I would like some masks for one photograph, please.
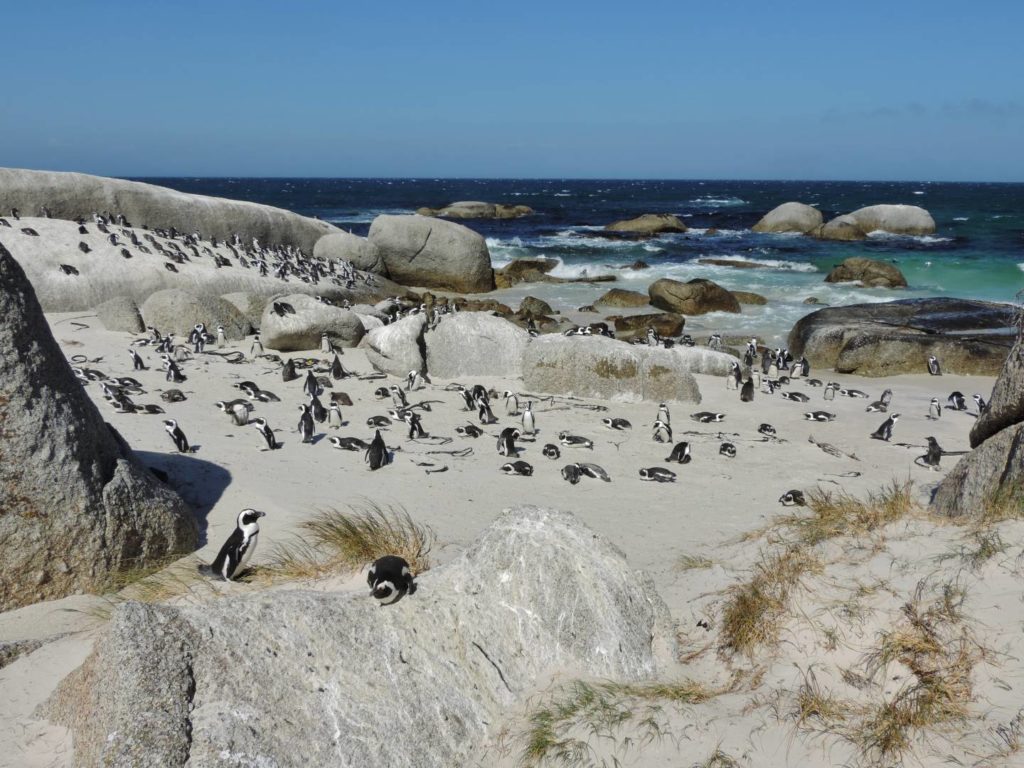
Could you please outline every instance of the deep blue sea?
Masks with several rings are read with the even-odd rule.
[[[759,292],[771,300],[765,307],[744,307],[743,318],[704,316],[693,327],[763,330],[782,334],[801,316],[814,309],[803,302],[811,295],[830,305],[884,300],[900,296],[950,296],[1009,301],[1024,288],[1024,184],[879,182],[583,180],[159,178],[141,180],[189,192],[264,203],[319,217],[362,236],[380,213],[410,213],[420,206],[438,207],[461,199],[529,205],[536,214],[513,221],[461,221],[485,236],[496,268],[515,258],[544,256],[562,261],[554,274],[568,277],[609,273],[612,267],[642,259],[653,267],[642,271],[614,270],[620,287],[642,290],[657,277],[707,277],[731,289]],[[927,208],[937,223],[936,234],[924,237],[877,236],[860,243],[820,242],[803,236],[753,233],[749,229],[765,213],[786,200],[813,204],[828,218],[874,203],[907,203]],[[853,255],[893,261],[906,275],[911,289],[898,292],[822,283],[831,266]],[[692,231],[641,242],[609,241],[588,234],[613,220],[660,212],[678,214]],[[570,308],[591,302],[610,285],[521,286],[500,293],[509,304],[529,293]],[[742,270],[696,264],[694,260],[707,257],[764,262],[765,270]]]

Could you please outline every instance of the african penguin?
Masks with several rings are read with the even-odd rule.
[[[170,419],[163,422],[166,430],[174,443],[177,450],[182,453],[186,453],[190,452],[190,445],[185,435],[179,426],[176,420]]]
[[[542,448],[542,455],[547,458],[552,459],[556,459],[560,458],[560,450],[556,445],[548,443]]]
[[[664,461],[682,464],[688,464],[691,460],[690,446],[688,442],[683,441],[676,444],[668,457]]]
[[[930,355],[927,361],[928,373],[933,376],[941,376],[941,367],[936,355]]]
[[[900,417],[900,413],[894,413],[888,417],[870,436],[875,439],[887,441],[891,439],[893,427]]]
[[[504,474],[518,476],[532,476],[533,472],[533,466],[524,461],[519,460],[502,465],[500,469]]]
[[[259,531],[258,518],[265,516],[264,512],[248,509],[244,509],[238,514],[235,529],[225,542],[211,566],[212,570],[219,575],[226,581],[232,581],[236,575],[241,573],[251,558],[257,543]]]
[[[390,456],[388,450],[379,430],[377,428],[375,435],[368,448],[364,456],[364,461],[368,464],[371,471],[376,470],[390,463]]]
[[[265,442],[268,450],[273,450],[277,449],[281,446],[277,441],[272,429],[264,418],[260,417],[253,420],[252,424],[259,431]]]
[[[392,604],[407,594],[414,594],[416,585],[408,563],[404,558],[394,555],[386,555],[374,561],[368,572],[367,581],[370,591],[370,595],[382,605]]]
[[[649,468],[641,468],[639,471],[639,476],[641,480],[652,481],[661,483],[670,482],[675,482],[676,478],[676,474],[667,469],[659,467],[651,467]]]
[[[799,490],[790,490],[785,493],[779,498],[779,502],[784,506],[806,506],[806,501],[803,492]]]

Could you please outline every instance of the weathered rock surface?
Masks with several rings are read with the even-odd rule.
[[[686,315],[697,315],[717,311],[737,313],[741,312],[739,302],[731,293],[712,281],[699,278],[684,282],[663,278],[651,284],[648,289],[651,304],[657,308]]]
[[[661,337],[675,337],[682,334],[685,324],[685,317],[675,313],[646,313],[642,314],[624,316],[620,315],[608,316],[606,320],[613,323],[617,338],[624,340],[630,340],[639,336],[646,336],[647,329],[653,327]]]
[[[467,764],[509,710],[519,705],[551,669],[571,675],[633,681],[652,679],[669,665],[675,647],[668,611],[648,576],[631,570],[618,549],[567,514],[531,506],[506,510],[458,560],[419,576],[417,593],[383,609],[365,596],[305,590],[278,591],[227,597],[199,607],[148,606],[130,602],[116,608],[108,630],[85,665],[65,681],[46,709],[50,718],[73,727],[78,766],[284,765],[445,768]],[[247,670],[242,683],[238,678],[239,664]]]
[[[692,372],[727,372],[730,358],[724,354],[688,348],[670,350],[631,344],[599,336],[573,337],[550,335],[534,339],[526,350],[523,362],[523,385],[530,391],[605,399],[618,402],[638,402],[643,400],[700,402],[701,394]]]
[[[635,291],[613,288],[608,291],[593,302],[595,306],[602,306],[624,308],[646,307],[650,302],[649,296]]]
[[[797,202],[786,202],[773,209],[764,216],[752,227],[753,231],[763,233],[784,233],[788,232],[807,233],[823,225],[823,218],[821,212],[811,206]]]
[[[0,442],[0,606],[1,611],[45,599],[102,588],[112,571],[155,563],[168,554],[189,551],[197,545],[198,533],[192,513],[172,490],[157,481],[104,421],[70,369],[47,324],[29,281],[17,261],[0,245],[0,350]]]
[[[215,334],[218,326],[224,326],[226,338],[234,340],[241,340],[252,331],[250,323],[235,305],[219,297],[197,296],[183,290],[169,289],[153,293],[142,305],[141,312],[146,325],[157,328],[162,334],[173,333],[179,336],[187,336],[196,324],[204,322],[208,331]]]
[[[137,333],[145,330],[145,326],[142,320],[138,306],[130,297],[120,296],[106,301],[95,308],[97,316],[107,331]]]
[[[326,333],[335,347],[357,347],[366,330],[357,314],[348,309],[326,304],[305,294],[294,294],[286,296],[278,296],[267,302],[260,323],[260,335],[264,347],[284,352],[317,349],[321,346],[322,335]],[[278,314],[273,307],[275,303],[291,305],[295,313]]]
[[[461,201],[449,204],[440,208],[434,208],[424,207],[417,209],[416,213],[422,216],[458,219],[513,219],[534,213],[533,209],[524,205],[516,205],[498,204],[475,201]]]
[[[257,237],[263,245],[293,245],[311,253],[317,240],[325,234],[336,231],[335,226],[281,209],[253,203],[184,193],[150,184],[83,174],[0,168],[0,209],[6,213],[13,207],[19,208],[23,216],[37,216],[45,205],[55,218],[72,220],[80,216],[90,220],[94,212],[109,212],[124,215],[133,226],[168,229],[173,227],[184,233],[200,232],[206,240],[212,236],[224,241],[237,232],[246,243]]]
[[[495,283],[497,288],[508,288],[520,283],[589,283],[614,282],[617,278],[613,275],[602,274],[596,275],[584,275],[579,277],[569,278],[553,276],[548,274],[558,266],[559,262],[554,259],[516,259],[495,272]]]
[[[432,377],[451,379],[468,376],[518,376],[522,369],[523,351],[531,342],[528,332],[508,320],[481,312],[460,312],[442,317],[438,325],[424,334],[427,370]]]
[[[154,292],[166,289],[181,289],[198,296],[219,296],[230,293],[245,292],[266,297],[286,292],[303,293],[353,301],[375,301],[403,290],[396,284],[380,276],[374,277],[374,285],[367,285],[361,280],[351,289],[322,278],[318,283],[305,283],[294,278],[280,279],[271,273],[263,278],[250,258],[220,242],[214,247],[206,240],[196,249],[137,228],[132,230],[149,253],[133,245],[120,235],[120,227],[110,230],[119,236],[118,245],[112,245],[91,221],[85,224],[88,234],[80,235],[75,222],[58,219],[30,219],[23,216],[20,224],[38,231],[38,237],[24,235],[18,228],[0,228],[0,239],[26,272],[45,311],[61,312],[89,310],[110,299],[121,296],[130,298],[140,305]],[[173,264],[167,254],[175,253],[175,245],[190,260]],[[72,267],[78,274],[66,274],[61,265]],[[153,237],[164,251],[160,252],[146,236]],[[90,247],[87,254],[79,249],[80,242]],[[242,266],[242,258],[247,258],[248,268]],[[132,258],[126,259],[121,251],[126,251]],[[216,263],[212,253],[222,261]]]
[[[316,243],[313,250],[314,257],[332,261],[346,261],[352,264],[355,269],[387,277],[388,273],[384,260],[377,246],[365,238],[343,231],[338,231],[322,236]]]
[[[381,215],[374,220],[369,230],[369,241],[379,249],[391,278],[404,285],[449,290],[464,293],[491,291],[495,286],[489,253],[483,237],[470,229],[450,221],[413,215]]]
[[[404,377],[411,371],[426,373],[424,334],[427,318],[426,314],[419,313],[369,331],[359,345],[365,349],[367,359],[376,370],[396,376]]]
[[[849,282],[859,282],[868,287],[899,288],[907,287],[907,282],[904,276],[898,268],[892,264],[867,258],[855,257],[847,259],[832,269],[825,279],[826,283]]]
[[[250,324],[253,329],[258,329],[260,325],[263,311],[268,302],[268,297],[263,295],[244,292],[233,292],[220,297],[234,306]]]
[[[522,301],[518,310],[518,314],[526,314],[538,316],[552,315],[554,311],[548,302],[527,295]]]
[[[795,356],[806,355],[815,368],[835,368],[838,372],[872,376],[927,372],[927,357],[932,354],[938,356],[945,372],[962,374],[997,375],[1012,345],[1013,337],[999,332],[1013,323],[1012,305],[957,299],[933,298],[824,308],[802,318],[790,332],[788,342],[791,351]]]
[[[990,396],[987,409],[978,419],[971,430],[970,441],[972,447],[976,447],[1001,430],[1024,421],[1024,342],[1018,341],[1008,354]]]
[[[935,223],[928,211],[917,206],[907,205],[872,205],[835,218],[810,234],[824,239],[849,241],[865,239],[870,233],[878,231],[901,235],[927,235],[935,232]]]
[[[663,233],[684,233],[688,231],[686,225],[674,214],[644,214],[632,219],[615,221],[605,226],[605,230],[616,232],[628,232],[646,235],[653,235]]]
[[[980,516],[985,511],[986,505],[996,501],[1024,507],[1024,423],[1017,423],[998,432],[985,440],[971,452],[962,458],[940,483],[932,500],[932,511],[951,517]]]
[[[757,293],[744,291],[729,291],[741,305],[763,305],[767,304],[767,298]]]

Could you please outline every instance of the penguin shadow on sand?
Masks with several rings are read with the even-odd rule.
[[[193,508],[200,533],[200,546],[207,544],[207,514],[218,501],[233,479],[231,473],[222,466],[195,457],[189,454],[151,452],[135,450],[135,454],[142,465],[147,468],[156,479],[176,491],[189,506]]]

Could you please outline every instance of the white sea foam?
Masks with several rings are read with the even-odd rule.
[[[913,191],[912,194],[920,196],[926,194],[924,191],[916,190],[918,191]]]
[[[969,217],[954,217],[953,220],[954,221],[964,222],[969,220]]]
[[[729,254],[727,255],[717,255],[706,257],[724,261],[745,262],[756,263],[767,269],[795,272],[813,273],[819,271],[815,265],[809,263],[775,259],[762,259],[740,254]],[[722,269],[735,269],[730,267],[722,267]],[[710,266],[703,264],[699,266]]]
[[[1024,271],[1024,263],[1018,263],[1018,268],[1022,271]]]
[[[719,198],[710,196],[705,196],[690,200],[690,203],[710,207],[720,207],[744,205],[748,202],[736,197]]]
[[[868,237],[873,240],[902,240],[909,239],[924,244],[929,245],[952,242],[952,238],[933,236],[934,235],[912,236],[903,235],[880,230],[876,230],[868,233]]]

